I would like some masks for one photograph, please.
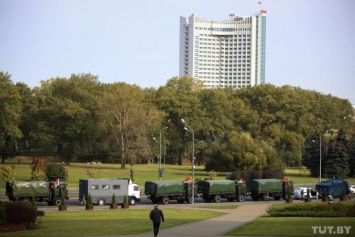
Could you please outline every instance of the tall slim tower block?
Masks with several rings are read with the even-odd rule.
[[[266,24],[266,11],[261,9],[260,13],[247,17],[238,16],[234,14],[230,14],[228,20],[218,21],[203,19],[198,17],[193,14],[188,18],[180,17],[180,36],[179,59],[179,76],[190,76],[196,79],[202,80],[206,88],[223,88],[227,87],[240,88],[258,85],[265,83],[265,56]]]

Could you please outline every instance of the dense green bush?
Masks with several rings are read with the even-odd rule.
[[[46,172],[46,178],[49,180],[55,180],[59,178],[61,180],[67,180],[68,176],[68,173],[66,169],[63,164],[58,164],[52,163],[47,166],[46,169],[45,174]]]
[[[0,205],[0,232],[12,231],[28,229],[33,229],[37,228],[37,210],[29,204],[22,202],[2,202]]]
[[[281,204],[283,205],[274,205],[267,211],[270,216],[275,217],[355,217],[355,203],[346,203],[340,202],[335,204],[319,203],[306,203],[287,205]]]

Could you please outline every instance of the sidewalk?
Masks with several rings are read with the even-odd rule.
[[[266,211],[269,207],[270,204],[266,202],[251,202],[249,203],[244,203],[237,208],[232,210],[228,210],[224,211],[228,214],[221,216],[205,220],[174,227],[165,229],[161,229],[159,233],[159,237],[178,237],[185,236],[183,237],[216,236],[221,236],[225,233],[231,230],[241,226],[247,223],[256,219],[266,213]],[[153,231],[151,232],[142,234],[133,236],[147,237],[153,237]],[[131,235],[124,235],[124,237],[134,237]],[[164,223],[161,224],[164,226]]]

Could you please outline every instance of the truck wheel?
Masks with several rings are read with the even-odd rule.
[[[192,202],[192,197],[190,197],[187,199],[187,203],[191,204]]]
[[[219,195],[215,195],[214,197],[214,201],[217,203],[219,203],[221,200],[221,196]]]
[[[29,198],[23,198],[21,201],[25,203],[30,204],[31,203],[31,199]]]
[[[244,195],[242,194],[238,196],[238,200],[236,201],[240,202],[243,202],[244,200]]]
[[[128,200],[129,205],[133,206],[133,204],[134,206],[136,202],[135,198],[131,197],[133,198],[129,198],[129,202]]]
[[[168,204],[170,200],[169,201],[169,197],[165,196],[166,197],[163,197],[161,202],[163,202],[161,203],[165,205]]]
[[[101,205],[99,206],[105,205],[105,199],[101,198],[97,201],[97,205]]]
[[[61,199],[55,199],[54,204],[58,206],[62,205],[61,204]]]

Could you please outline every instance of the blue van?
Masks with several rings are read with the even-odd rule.
[[[325,191],[329,194],[327,195],[332,195],[334,198],[339,197],[341,197],[343,194],[344,192],[347,196],[349,191],[348,187],[348,183],[347,181],[340,178],[336,178],[334,179],[330,179],[326,181],[322,181],[322,182],[316,184],[316,190],[320,193],[324,193]]]

